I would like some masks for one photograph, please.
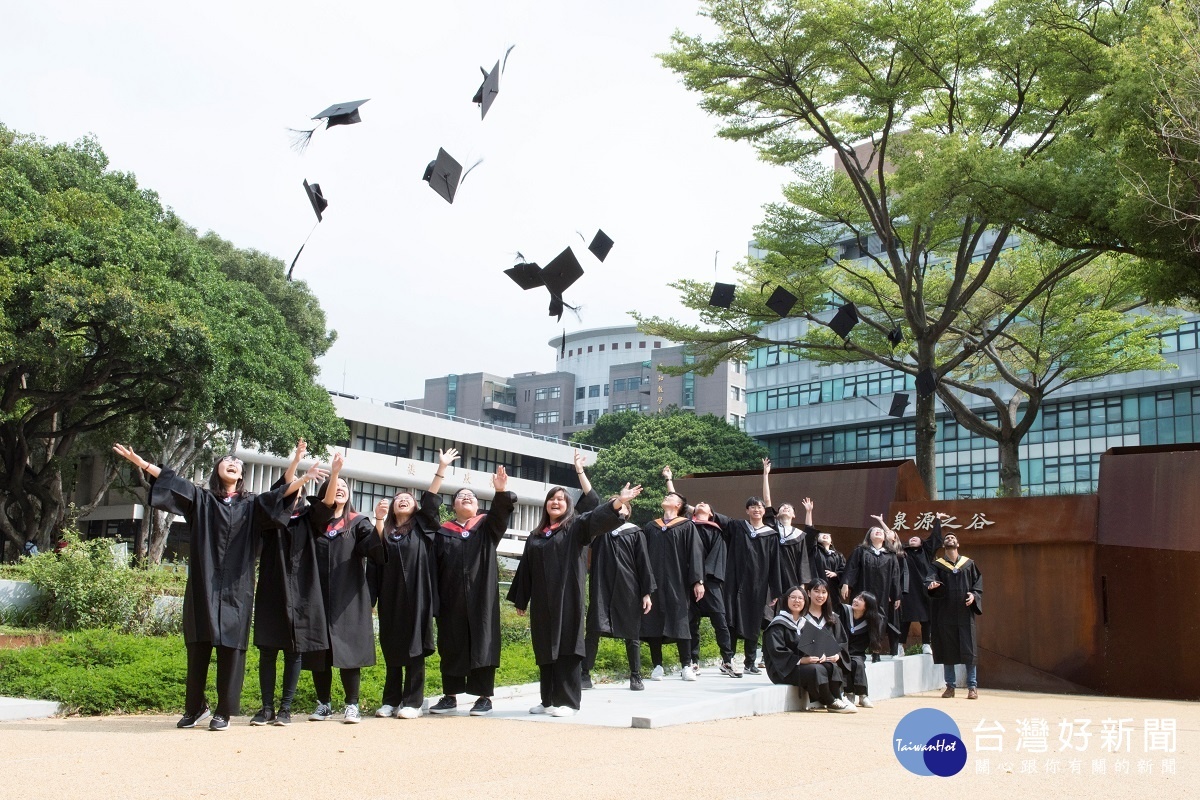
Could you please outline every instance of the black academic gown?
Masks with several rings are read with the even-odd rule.
[[[803,617],[798,624],[786,613],[780,613],[771,621],[763,635],[763,654],[766,671],[772,683],[781,684],[800,685],[800,681],[796,673],[802,654],[799,649],[798,630],[803,627]]]
[[[902,601],[900,618],[903,626],[911,622],[926,622],[930,619],[929,596],[924,586],[928,578],[932,562],[943,543],[943,538],[940,521],[935,520],[931,533],[918,547],[904,546],[905,557],[901,562],[905,572],[905,585]]]
[[[322,651],[329,649],[328,628],[317,567],[315,545],[310,530],[307,505],[303,505],[290,518],[285,528],[264,530],[255,598],[254,643],[256,647],[282,650],[295,653]],[[271,489],[285,485],[281,478]]]
[[[387,552],[386,564],[368,564],[368,581],[378,604],[379,636],[380,648],[386,660],[393,663],[432,655],[435,647],[433,620],[437,609],[437,576],[434,562],[432,537],[440,526],[439,511],[442,502],[439,495],[427,491],[422,494],[419,508],[413,514],[411,528],[403,534],[392,533],[383,537],[383,545]]]
[[[641,618],[641,638],[658,638],[670,641],[690,641],[689,612],[694,593],[693,585],[704,580],[704,558],[700,540],[691,521],[683,517],[675,517],[668,525],[660,517],[643,527],[656,587],[652,599],[652,611]]]
[[[810,553],[817,532],[809,526],[792,527],[790,532],[794,535],[789,539],[785,539],[785,530],[782,524],[776,523],[780,538],[780,560],[781,586],[785,589],[794,586],[807,586],[816,576],[811,567]]]
[[[832,595],[840,598],[842,579],[846,566],[846,558],[834,549],[827,550],[816,541],[817,532],[815,528],[810,534],[813,545],[809,552],[810,564],[813,576],[827,581]],[[825,573],[829,571],[834,572],[835,576],[831,578]]]
[[[848,561],[843,577],[843,584],[851,587],[852,595],[866,590],[875,596],[889,626],[898,633],[899,629],[899,613],[894,607],[895,601],[902,598],[902,577],[900,567],[900,561],[895,554],[885,548],[877,553],[865,545],[859,545],[853,552]]]
[[[778,599],[783,591],[780,563],[779,535],[770,518],[764,516],[764,527],[756,531],[748,521],[716,515],[726,533],[729,552],[729,565],[725,589],[726,593],[727,616],[731,633],[736,638],[757,639],[766,621],[771,618],[769,602]]]
[[[843,667],[844,684],[852,689],[866,689],[868,685],[866,674],[866,664],[870,638],[869,623],[865,616],[859,620],[854,620],[850,605],[842,605],[843,628],[845,635],[846,651],[843,657],[845,663]]]
[[[499,667],[501,650],[497,547],[505,532],[516,501],[516,494],[498,491],[488,512],[471,519],[464,527],[453,521],[442,524],[433,538],[438,590],[437,648],[441,658],[441,669],[446,675],[467,676],[473,668]]]
[[[640,639],[643,613],[642,597],[654,594],[656,586],[643,530],[632,523],[625,523],[616,529],[593,539],[590,546],[591,560],[589,589],[588,628],[607,637],[630,640]]]
[[[367,584],[365,560],[385,564],[387,552],[374,528],[371,517],[356,513],[345,513],[337,520],[332,519],[333,509],[315,497],[310,497],[309,522],[315,545],[318,571],[329,631],[331,662],[308,661],[309,668],[329,668],[350,669],[375,665],[376,653],[369,588]]]
[[[975,561],[960,555],[959,561],[952,564],[941,558],[934,559],[926,586],[930,599],[931,623],[931,642],[934,664],[976,664],[978,653],[975,618],[982,613],[982,576]],[[973,593],[975,599],[971,606],[965,606],[966,593]],[[934,581],[942,583],[937,589],[928,590],[928,583]]]
[[[718,522],[710,520],[702,522],[693,520],[696,532],[702,546],[704,558],[705,586],[705,595],[696,605],[698,612],[702,615],[713,613],[726,614],[726,601],[724,588],[728,565],[728,552],[724,532]]]
[[[597,537],[606,534],[620,525],[623,521],[610,502],[600,507],[576,516],[566,525],[530,532],[507,598],[520,610],[528,609],[532,644],[536,662],[540,666],[551,664],[563,656],[576,655],[582,658],[585,654],[585,604],[588,546]]]
[[[255,563],[263,529],[285,526],[290,516],[291,498],[285,497],[283,487],[260,495],[250,494],[221,498],[181,477],[168,467],[162,467],[158,478],[150,477],[149,505],[155,509],[183,516],[190,528],[190,553],[182,616],[185,643],[205,643],[242,650],[248,649],[253,608]]]

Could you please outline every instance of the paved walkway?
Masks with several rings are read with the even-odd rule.
[[[781,798],[880,795],[899,798],[927,792],[1011,799],[1038,794],[1056,798],[1135,797],[1184,798],[1200,778],[1200,704],[983,691],[979,701],[943,700],[935,693],[892,699],[856,714],[784,713],[646,730],[497,718],[368,719],[358,726],[300,722],[288,728],[253,728],[241,717],[226,733],[175,730],[176,717],[150,716],[57,719],[0,723],[4,796],[21,798],[116,797],[129,798],[262,797],[442,798],[519,797],[777,800]],[[952,779],[922,778],[904,772],[891,752],[891,733],[903,714],[923,706],[945,709],[958,723],[971,756],[964,771]],[[1048,753],[1037,755],[1017,752],[1016,719],[1048,720]],[[1059,752],[1059,719],[1090,719],[1093,736],[1084,752]],[[1177,729],[1174,753],[1144,752],[1145,720],[1174,719]],[[1102,751],[1099,733],[1103,719],[1130,719],[1130,752],[1116,755]],[[977,752],[974,730],[981,720],[1006,728],[999,754]],[[1079,760],[1079,774],[1071,774],[1071,758]],[[585,705],[600,694],[586,693]],[[1059,774],[1047,772],[1055,761]]]

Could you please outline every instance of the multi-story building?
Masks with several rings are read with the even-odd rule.
[[[481,509],[491,507],[491,477],[498,465],[504,465],[510,477],[508,488],[519,497],[501,553],[510,556],[520,555],[525,534],[537,525],[548,488],[557,485],[579,490],[572,457],[578,446],[590,464],[598,451],[526,431],[387,402],[333,394],[334,405],[349,427],[349,439],[337,446],[347,460],[342,475],[351,480],[353,504],[361,513],[369,513],[380,499],[389,499],[399,490],[426,490],[437,467],[438,450],[457,449],[462,456],[448,471],[440,492],[449,506],[455,492],[466,486],[477,491]],[[105,535],[131,539],[146,510],[134,500],[112,491],[106,503],[80,521],[89,536]],[[245,462],[244,472],[247,488],[257,492],[267,490],[286,468],[289,459],[242,447],[235,454]],[[83,499],[103,464],[95,458],[79,482],[76,493]],[[173,529],[171,549],[186,552],[187,530],[180,522]],[[196,479],[208,478],[205,470]]]
[[[554,373],[525,372],[507,379],[480,373],[444,376],[426,380],[424,398],[407,401],[406,405],[471,417],[561,438],[590,427],[605,413],[627,410],[649,413],[675,406],[699,414],[714,414],[744,429],[746,413],[744,365],[724,362],[709,377],[688,373],[678,376],[664,375],[658,366],[685,367],[689,358],[682,345],[640,333],[633,325],[578,331],[549,341],[557,356]]]

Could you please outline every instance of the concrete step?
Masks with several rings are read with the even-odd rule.
[[[10,721],[48,718],[58,714],[60,707],[58,702],[17,698],[0,697],[0,721]]]

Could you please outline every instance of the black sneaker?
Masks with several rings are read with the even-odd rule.
[[[645,687],[640,674],[635,673],[630,675],[630,690],[635,691],[643,691]]]
[[[209,725],[209,731],[221,731],[226,730],[229,726],[229,720],[227,717],[220,715],[214,715],[211,719]]]
[[[260,708],[249,723],[254,726],[263,726],[271,724],[275,719],[276,716],[273,708]]]
[[[479,697],[469,712],[471,716],[484,716],[492,713],[493,707],[490,697]]]
[[[762,670],[754,664],[746,666],[743,673],[748,674],[757,675],[762,674]]]
[[[457,701],[456,696],[450,695],[445,695],[433,706],[428,710],[432,714],[447,714],[453,712],[457,709]]]
[[[282,707],[273,719],[273,724],[277,726],[287,726],[291,724],[291,717],[290,710]]]
[[[733,665],[729,662],[722,662],[719,667],[719,671],[723,674],[731,678],[740,678],[743,676],[734,669]]]
[[[186,714],[177,722],[177,728],[183,729],[188,728],[194,728],[198,724],[208,719],[211,716],[209,707],[206,705],[202,710],[193,714]]]
[[[592,689],[593,685],[589,672],[584,672],[582,677],[582,681],[581,683],[582,689]]]

